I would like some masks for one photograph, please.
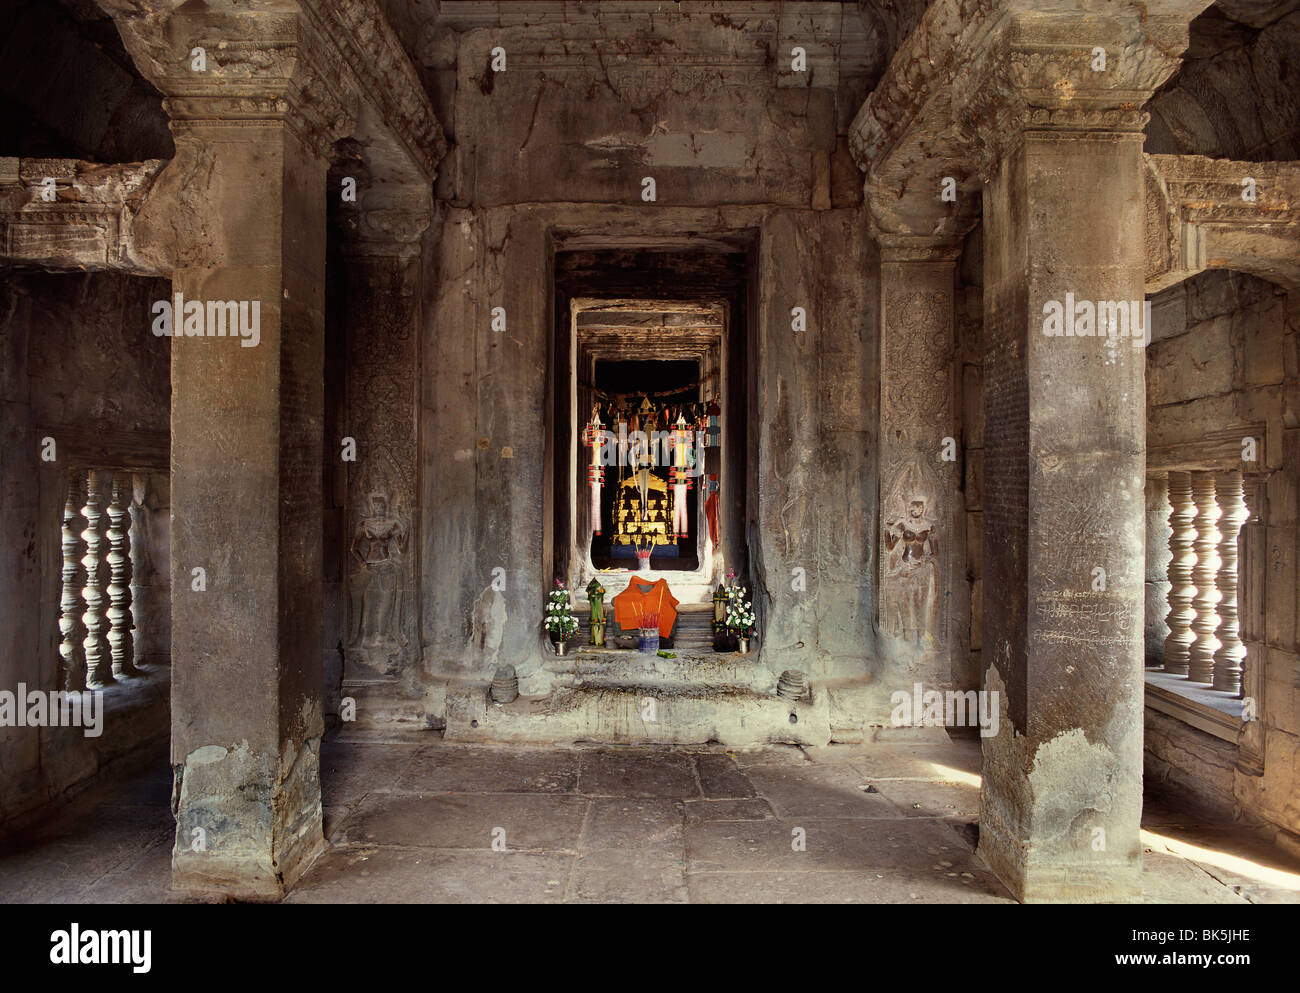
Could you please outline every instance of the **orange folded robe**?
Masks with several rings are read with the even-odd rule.
[[[638,629],[642,615],[659,613],[659,634],[665,638],[670,636],[675,622],[676,613],[675,608],[679,601],[673,596],[665,579],[660,579],[652,583],[633,576],[626,589],[613,598],[615,619],[620,628],[625,631]]]

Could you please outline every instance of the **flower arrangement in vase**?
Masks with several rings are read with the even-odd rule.
[[[550,593],[544,620],[544,626],[557,655],[566,655],[568,642],[578,630],[578,622],[573,613],[568,591],[558,579],[557,588]]]
[[[736,640],[738,653],[748,655],[756,617],[749,597],[743,588],[733,586],[727,589],[724,619],[726,629]]]

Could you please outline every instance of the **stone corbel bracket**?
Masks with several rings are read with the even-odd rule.
[[[1300,289],[1300,162],[1245,162],[1180,155],[1145,155],[1147,216],[1146,231],[1146,292],[1154,293],[1208,268],[1227,268],[1248,272],[1293,290]]]
[[[0,158],[0,258],[8,262],[34,265],[53,270],[112,270],[142,275],[167,275],[136,249],[133,222],[148,197],[157,176],[165,164],[163,160],[104,165],[69,159],[32,159]]]
[[[354,133],[361,141],[376,140],[379,134],[404,153],[401,169],[430,184],[447,149],[444,133],[416,71],[375,0],[209,0],[204,5],[174,0],[98,0],[100,6],[113,16],[126,47],[141,72],[165,95],[164,105],[176,126],[179,121],[253,122],[270,118],[286,120],[325,158],[335,140]],[[194,70],[192,52],[202,47],[206,68]]]

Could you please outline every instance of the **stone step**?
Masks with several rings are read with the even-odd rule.
[[[755,665],[755,656],[714,652],[709,646],[702,650],[670,649],[677,657],[670,659],[650,653],[585,646],[571,649],[565,657],[552,656],[545,661],[545,668],[558,676],[571,677],[565,682],[572,686],[651,692],[669,691],[680,694],[711,695],[722,693],[745,693],[763,696],[775,695],[776,679],[769,671]]]
[[[713,607],[711,602],[706,604],[682,604],[678,606],[669,650],[681,649],[711,651],[713,642]],[[578,602],[573,609],[579,623],[578,630],[571,645],[571,650],[590,645],[590,608],[586,602]],[[607,601],[605,614],[611,619],[607,629],[607,641],[620,636],[612,621],[612,609]],[[625,634],[621,636],[629,639],[632,635]]]

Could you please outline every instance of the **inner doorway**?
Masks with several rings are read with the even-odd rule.
[[[754,462],[749,447],[747,390],[752,238],[743,232],[732,242],[711,241],[706,248],[606,249],[587,247],[557,250],[554,257],[555,344],[552,377],[551,552],[555,578],[567,586],[579,608],[594,578],[614,597],[637,576],[666,581],[683,607],[697,606],[712,613],[712,593],[730,571],[747,577],[749,565],[746,538],[748,477]],[[633,426],[658,447],[649,465],[632,465]],[[594,431],[605,431],[605,457],[590,444]],[[688,456],[683,467],[676,442],[684,441]],[[626,442],[620,453],[620,425]]]
[[[701,362],[688,359],[596,359],[592,385],[594,413],[609,433],[603,451],[596,452],[604,483],[592,496],[599,501],[599,518],[593,523],[590,555],[598,569],[641,567],[638,552],[645,558],[646,571],[694,571],[700,564],[699,500],[709,489],[700,455],[708,456],[708,403],[702,395]],[[631,423],[637,417],[638,430],[656,436],[647,440],[651,465],[640,466],[640,452],[630,452],[619,442],[619,426]],[[689,464],[686,487],[673,485],[676,451],[683,439],[674,444],[674,432],[684,435]]]
[[[575,298],[569,306],[575,358],[570,392],[575,415],[570,447],[576,588],[581,588],[599,572],[603,576],[640,573],[667,579],[677,594],[710,590],[721,545],[719,499],[725,476],[723,412],[725,385],[727,307],[724,301]]]

